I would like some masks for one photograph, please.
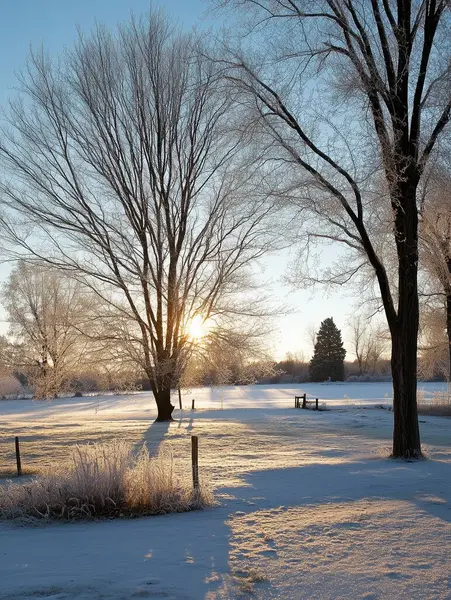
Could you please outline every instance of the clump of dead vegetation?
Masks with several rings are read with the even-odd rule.
[[[435,392],[431,399],[426,399],[424,393],[420,390],[417,395],[418,413],[422,415],[439,416],[444,416],[451,417],[451,391],[449,388],[448,390]]]
[[[148,451],[144,446],[138,453],[134,453],[130,444],[120,441],[115,441],[104,444],[91,444],[75,447],[68,464],[23,483],[9,482],[0,488],[0,519],[49,520],[69,520],[145,516],[189,511],[209,506],[213,503],[213,495],[205,485],[194,490],[189,480],[181,478],[174,472],[174,465],[171,453],[163,450],[155,457],[150,456]]]

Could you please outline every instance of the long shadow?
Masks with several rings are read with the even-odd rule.
[[[177,420],[172,421],[162,422],[152,422],[144,433],[140,441],[136,443],[135,449],[139,450],[144,444],[152,457],[153,456],[157,455],[161,445],[169,431],[170,426],[177,427]]]
[[[137,451],[144,445],[145,445],[151,456],[156,456],[162,444],[167,437],[170,429],[171,428],[179,430],[184,425],[186,425],[185,431],[189,434],[193,428],[193,418],[192,414],[188,415],[182,414],[176,414],[173,421],[163,422],[153,422],[149,425],[148,429],[144,432],[140,441],[135,444],[135,451]]]
[[[388,459],[368,459],[370,460],[352,461],[342,464],[317,464],[250,472],[244,478],[247,485],[239,488],[228,488],[220,491],[239,495],[243,512],[255,510],[255,500],[258,499],[258,509],[266,509],[282,506],[320,505],[324,503],[351,502],[362,499],[387,500],[402,500],[410,502],[433,516],[445,521],[451,523],[451,464],[439,461],[429,460],[413,463]]]
[[[63,528],[56,525],[38,529],[16,528],[14,532],[15,543],[9,545],[8,555],[0,562],[0,575],[2,579],[1,600],[35,595],[38,588],[40,597],[49,597],[59,592],[66,597],[102,598],[167,597],[181,600],[232,599],[235,595],[223,595],[220,590],[228,585],[230,528],[227,523],[228,513],[221,509],[209,509],[204,511],[105,523],[90,523],[89,527],[69,524]],[[42,561],[51,565],[45,578],[42,573]],[[7,534],[0,522],[0,536]],[[25,563],[27,570],[26,577],[22,576]]]

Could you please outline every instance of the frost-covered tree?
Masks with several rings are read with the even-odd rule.
[[[89,326],[91,302],[79,283],[59,271],[46,267],[31,266],[19,261],[2,290],[1,299],[10,325],[9,330],[12,342],[9,346],[8,365],[20,374],[32,385],[37,398],[51,398],[63,390],[68,383],[71,376],[79,370],[87,356],[87,340],[83,334],[83,329]]]
[[[448,356],[445,372],[451,373],[451,172],[444,172],[434,174],[423,200],[420,215],[420,256],[423,275],[422,284],[423,316],[422,321],[422,357],[423,369],[425,364],[429,364],[429,373],[433,373],[437,366],[440,370],[444,349]]]
[[[349,323],[352,335],[352,345],[356,357],[356,361],[359,371],[359,375],[370,374],[374,374],[377,368],[378,363],[385,350],[387,333],[380,328],[376,330],[369,325],[361,315],[356,315]]]
[[[310,379],[313,381],[324,381],[330,379],[334,381],[343,381],[344,377],[344,359],[346,355],[346,351],[343,347],[341,332],[334,323],[333,318],[328,318],[323,321],[317,334],[313,358],[310,363]]]

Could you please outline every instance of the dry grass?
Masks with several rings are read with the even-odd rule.
[[[435,392],[430,400],[426,400],[423,392],[419,392],[417,397],[418,403],[418,412],[420,415],[441,416],[446,416],[451,417],[451,391],[447,391],[439,392]]]
[[[144,446],[135,456],[130,445],[119,440],[104,444],[90,444],[76,447],[73,451],[70,464],[53,472],[46,473],[23,484],[10,482],[5,486],[0,486],[0,519],[29,519],[68,520],[140,516],[184,512],[205,507],[213,503],[212,494],[205,487],[194,491],[188,481],[178,478],[174,472],[172,454],[163,452],[152,458]]]
[[[22,473],[20,477],[17,473],[17,470],[15,470],[5,467],[0,466],[0,479],[14,479],[16,478],[20,480],[21,476],[25,477],[28,476],[37,475],[39,471],[37,469],[27,468],[22,468]]]

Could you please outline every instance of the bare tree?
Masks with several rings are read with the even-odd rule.
[[[328,275],[327,280],[345,284],[367,261],[371,264],[377,279],[392,341],[392,370],[394,394],[393,457],[420,457],[421,449],[416,400],[417,343],[419,322],[418,287],[418,219],[417,190],[430,157],[450,119],[451,104],[450,5],[448,0],[319,0],[231,0],[225,4],[243,7],[247,14],[252,34],[257,37],[253,44],[246,40],[247,51],[232,49],[222,61],[228,78],[242,94],[243,111],[248,111],[249,122],[257,136],[265,159],[279,166],[284,175],[275,191],[302,211],[310,239],[339,241],[357,257],[339,277]],[[393,288],[380,252],[380,241],[372,235],[380,218],[379,207],[385,205],[391,208],[391,242],[397,255],[397,283]],[[259,55],[258,36],[264,36],[264,51]],[[386,191],[385,199],[380,192],[382,180]]]
[[[362,315],[357,315],[351,320],[349,324],[352,334],[352,343],[359,370],[359,375],[368,374],[374,374],[378,363],[384,351],[384,342],[380,332],[372,330],[368,321],[363,319]]]
[[[52,269],[27,265],[22,262],[12,272],[2,292],[2,300],[10,325],[9,333],[12,338],[15,350],[9,359],[10,367],[24,371],[33,387],[37,398],[50,398],[55,396],[69,383],[70,377],[77,373],[87,356],[87,341],[82,331],[88,324],[90,317],[90,299],[83,291],[79,283]]]
[[[157,421],[172,420],[171,386],[176,385],[190,345],[189,322],[196,316],[206,320],[238,306],[229,300],[236,294],[244,299],[246,292],[243,270],[264,251],[267,232],[266,218],[271,209],[264,192],[252,192],[249,184],[255,173],[252,166],[244,170],[236,138],[230,134],[233,117],[230,98],[219,85],[214,66],[198,53],[199,39],[175,31],[160,14],[152,13],[149,19],[135,20],[120,29],[116,37],[100,28],[88,38],[81,36],[76,47],[60,61],[53,63],[42,53],[32,55],[26,75],[22,79],[24,98],[14,103],[0,145],[3,168],[13,176],[3,182],[3,199],[16,223],[5,223],[10,235],[28,254],[74,272],[122,314],[135,349],[135,357],[149,378],[158,409]]]
[[[448,344],[448,366],[446,370],[449,374],[451,370],[451,176],[443,172],[432,177],[424,195],[420,216],[420,243],[421,251],[420,256],[422,268],[426,275],[423,287],[423,298],[427,306],[426,311],[429,315],[428,322],[429,327],[435,332],[426,344],[430,348],[429,356],[435,356],[440,354],[438,348],[441,344],[437,342],[437,323],[441,323],[445,327]],[[434,313],[434,309],[444,313],[444,319],[431,315],[431,311]],[[426,349],[423,343],[423,354]]]
[[[316,344],[317,334],[319,328],[316,324],[311,324],[306,328],[305,332],[312,347],[312,352],[314,349]]]
[[[440,296],[441,302],[436,298],[435,302],[422,303],[421,317],[420,322],[419,365],[418,370],[421,377],[428,379],[439,376],[444,376],[449,378],[449,345],[447,337],[446,318],[446,305],[444,307],[443,296]]]

